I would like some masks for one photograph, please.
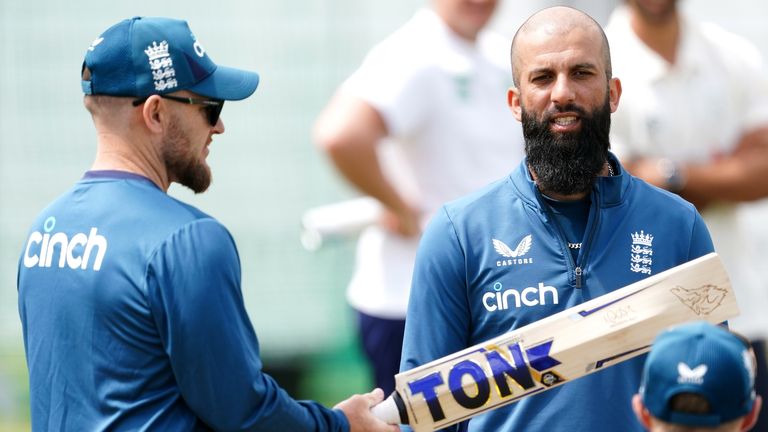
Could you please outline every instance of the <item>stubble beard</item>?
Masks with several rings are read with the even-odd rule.
[[[573,104],[565,105],[545,114],[543,119],[539,121],[522,107],[522,123],[525,142],[525,151],[529,168],[535,173],[537,186],[542,193],[550,192],[562,195],[571,195],[589,192],[608,158],[610,121],[610,104],[607,96],[605,103],[588,115],[584,109]],[[581,126],[578,131],[571,133],[553,133],[550,128],[550,117],[559,112],[576,112],[580,115]]]
[[[174,118],[170,123],[163,144],[163,156],[168,174],[170,179],[190,189],[195,193],[201,193],[207,190],[210,185],[212,178],[211,171],[204,159],[200,160],[201,156],[192,153],[191,140],[183,131],[178,120]]]

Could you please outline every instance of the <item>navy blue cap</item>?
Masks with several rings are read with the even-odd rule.
[[[701,321],[682,325],[666,331],[659,335],[654,342],[645,364],[640,393],[644,404],[653,416],[669,423],[690,426],[716,426],[746,415],[751,411],[756,397],[754,388],[755,366],[753,355],[743,340],[724,328]],[[674,411],[670,405],[672,398],[680,393],[692,393],[702,396],[710,404],[710,412],[705,414],[695,414]]]
[[[253,94],[259,84],[259,75],[253,72],[216,65],[193,35],[186,21],[168,18],[146,17],[134,17],[115,24],[94,40],[86,52],[83,67],[90,70],[90,80],[82,80],[84,94],[95,95],[128,96],[140,98],[155,94],[162,94],[186,90],[214,99],[227,100],[241,100]]]

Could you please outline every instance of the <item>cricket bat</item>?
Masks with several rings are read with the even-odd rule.
[[[739,311],[728,276],[717,254],[712,253],[545,318],[482,343],[399,374],[395,378],[395,392],[384,401],[372,408],[374,415],[390,424],[409,424],[415,432],[430,431],[446,427],[487,411],[512,403],[532,394],[537,394],[647,352],[656,335],[667,327],[695,320],[704,320],[717,324],[739,315]]]

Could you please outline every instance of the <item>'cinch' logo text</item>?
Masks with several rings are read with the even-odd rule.
[[[559,304],[558,290],[552,286],[546,286],[541,282],[538,283],[538,288],[534,287],[529,287],[525,288],[521,291],[511,288],[503,290],[501,282],[496,282],[493,287],[494,291],[485,293],[482,298],[483,306],[490,312],[509,309],[511,307],[519,308],[524,305],[529,307],[547,304],[547,294],[549,294],[550,304]],[[509,301],[512,296],[512,302]]]
[[[95,258],[93,264],[93,271],[99,271],[101,267],[108,245],[106,238],[98,234],[96,227],[92,227],[88,235],[84,233],[76,233],[71,238],[62,232],[51,233],[55,225],[56,221],[54,217],[49,217],[44,224],[44,233],[37,231],[31,233],[28,239],[23,258],[23,265],[28,268],[35,267],[52,267],[54,259],[58,251],[58,268],[64,268],[65,264],[72,269],[88,269],[95,250]]]

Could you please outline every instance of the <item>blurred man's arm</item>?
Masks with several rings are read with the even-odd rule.
[[[339,92],[332,99],[317,119],[314,130],[314,137],[316,144],[327,153],[337,169],[348,181],[362,192],[379,200],[388,210],[383,223],[390,229],[404,235],[415,235],[419,233],[418,215],[416,210],[401,197],[386,178],[379,163],[376,147],[381,139],[387,135],[387,127],[381,115],[369,104],[359,99]]]
[[[768,125],[748,132],[742,137],[733,153],[707,163],[685,163],[672,167],[665,161],[654,158],[638,158],[625,162],[625,167],[633,174],[655,185],[677,193],[696,205],[699,210],[716,201],[737,202],[757,200],[768,196],[768,132]],[[670,184],[670,174],[676,169],[675,177]]]

